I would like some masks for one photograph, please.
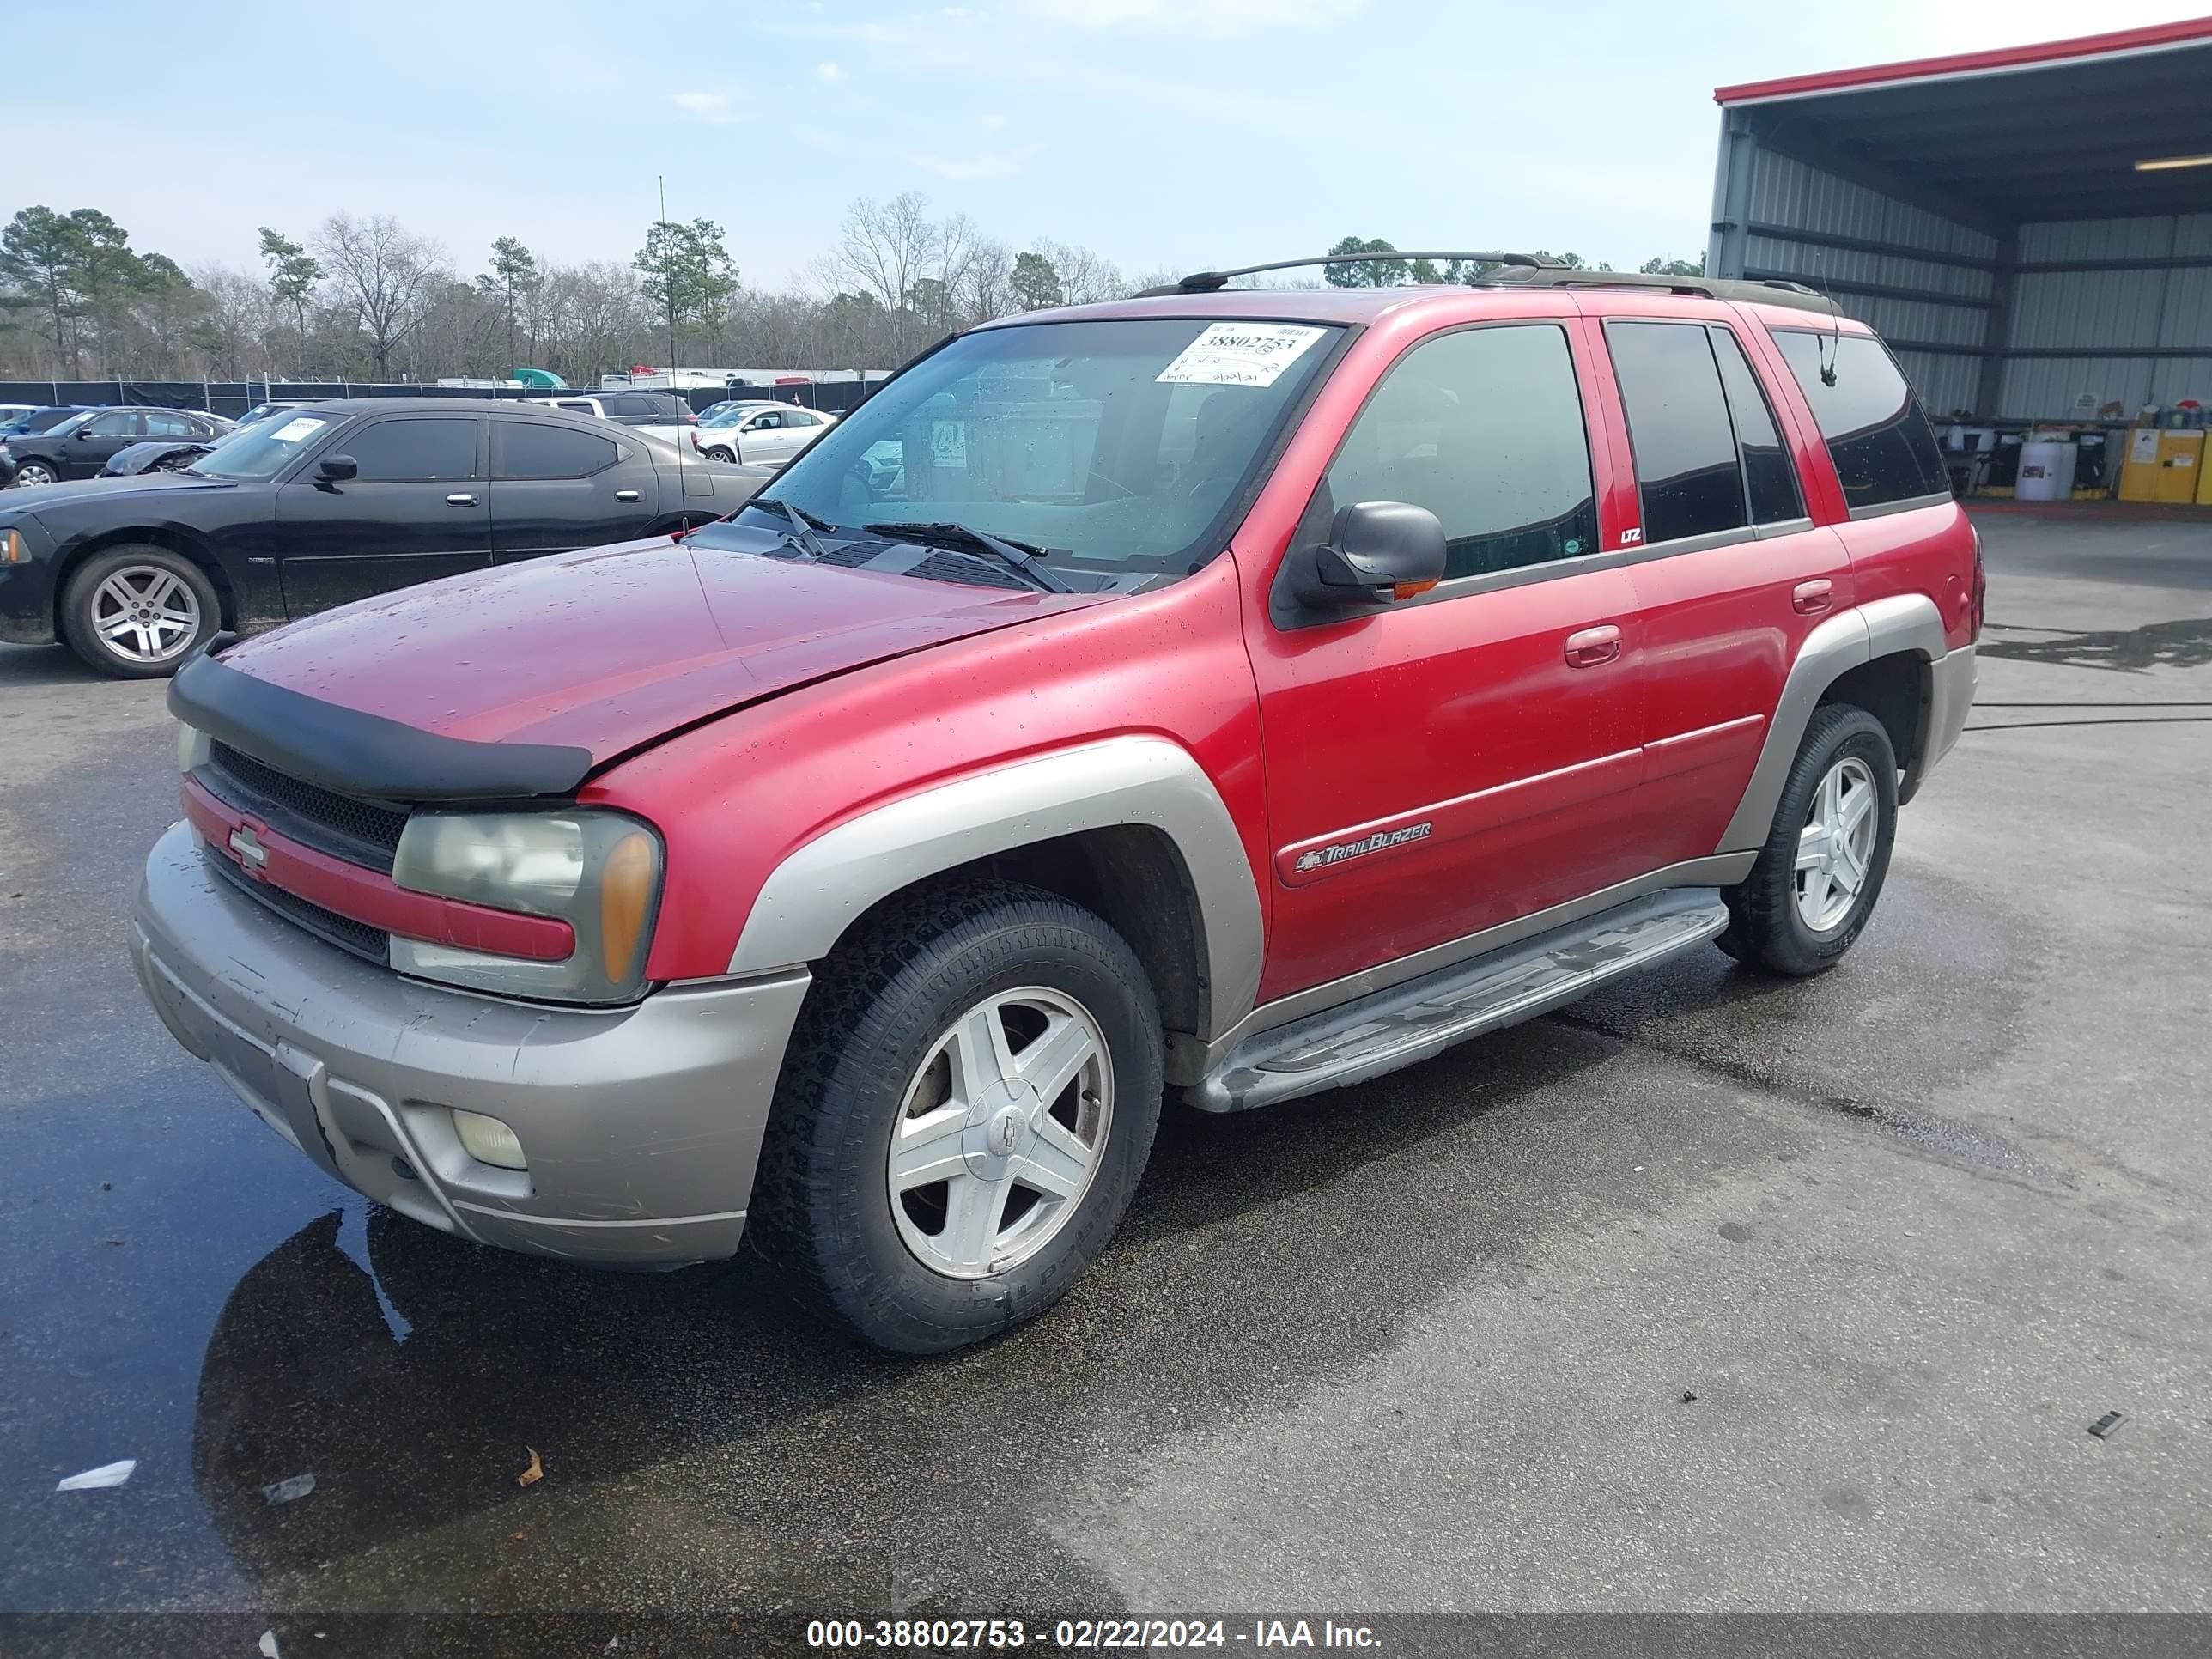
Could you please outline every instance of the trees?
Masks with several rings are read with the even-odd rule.
[[[506,324],[507,365],[505,373],[511,373],[514,364],[519,304],[541,280],[537,261],[531,251],[514,236],[501,236],[492,243],[491,269],[476,278],[477,289],[486,295],[498,297]]]
[[[297,341],[295,373],[305,374],[307,345],[307,308],[325,273],[323,266],[301,246],[270,228],[259,228],[259,253],[270,273],[268,286],[272,300],[292,313],[295,321]]]
[[[9,291],[3,302],[15,314],[37,314],[41,337],[53,345],[50,365],[55,374],[83,374],[88,344],[104,373],[120,373],[127,357],[149,331],[164,351],[179,339],[200,301],[191,282],[174,263],[159,253],[139,254],[130,248],[128,234],[112,218],[97,209],[79,209],[64,215],[40,204],[21,210],[0,234],[0,281]]]
[[[1330,285],[1341,288],[1389,286],[1407,281],[1426,284],[1462,278],[1447,276],[1431,260],[1376,259],[1323,267],[1324,280]],[[1328,250],[1330,256],[1395,253],[1395,245],[1385,240],[1346,236]]]
[[[1705,257],[1701,253],[1694,261],[1680,259],[1665,259],[1656,257],[1644,262],[1638,269],[1641,274],[1691,277],[1705,276]]]
[[[0,234],[0,277],[16,291],[12,308],[37,310],[53,344],[56,363],[73,374],[79,368],[76,331],[83,301],[78,281],[84,246],[79,228],[67,216],[41,204],[21,210]]]
[[[328,218],[319,234],[315,250],[338,290],[343,306],[362,332],[376,379],[389,379],[392,351],[420,325],[428,301],[451,281],[441,250],[433,241],[406,230],[388,215],[376,215],[362,221],[343,212]]]
[[[642,276],[642,295],[665,316],[672,356],[679,329],[688,324],[701,336],[715,335],[725,325],[730,295],[738,286],[738,270],[725,247],[721,226],[702,217],[687,223],[656,221],[632,264]]]
[[[1063,289],[1059,274],[1050,260],[1034,251],[1020,252],[1014,262],[1009,282],[1012,295],[1021,310],[1040,310],[1065,304]]]

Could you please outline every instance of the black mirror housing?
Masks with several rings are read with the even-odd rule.
[[[1447,556],[1446,537],[1434,513],[1407,502],[1370,502],[1349,504],[1337,513],[1328,544],[1297,550],[1293,556],[1293,590],[1299,605],[1313,610],[1340,611],[1383,605],[1433,587],[1443,577]]]
[[[318,467],[318,477],[335,483],[354,479],[358,474],[357,462],[350,455],[335,454],[323,458]]]

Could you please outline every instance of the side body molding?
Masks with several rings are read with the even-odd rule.
[[[1197,901],[1210,995],[1212,1031],[1226,1030],[1252,1007],[1260,981],[1264,939],[1259,897],[1242,840],[1218,791],[1188,751],[1164,738],[1126,735],[1024,759],[925,790],[848,820],[794,851],[771,872],[749,915],[729,964],[730,974],[751,975],[820,959],[855,918],[874,903],[925,878],[991,854],[1090,830],[1140,825],[1163,831],[1181,854]]]
[[[1941,615],[1934,601],[1924,594],[1902,594],[1875,600],[1831,617],[1811,631],[1792,665],[1753,772],[1738,808],[1715,850],[1717,854],[1758,850],[1766,841],[1786,777],[1821,696],[1843,674],[1878,657],[1905,652],[1934,663],[1946,657],[1947,645]]]

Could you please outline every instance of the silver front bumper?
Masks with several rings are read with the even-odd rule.
[[[211,1066],[264,1121],[338,1181],[419,1221],[490,1244],[610,1266],[668,1265],[730,1256],[738,1246],[774,1086],[809,977],[804,970],[743,981],[665,990],[628,1009],[561,1010],[421,985],[331,948],[238,893],[205,868],[190,827],[177,824],[153,848],[137,899],[133,955],[146,994],[178,1042]],[[513,1172],[477,1162],[461,1147],[449,1114],[456,1108],[499,1117],[519,1136],[530,1168]]]

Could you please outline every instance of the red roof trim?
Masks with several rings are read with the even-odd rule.
[[[1826,72],[1720,88],[1714,92],[1715,101],[1723,106],[1907,81],[1981,73],[2063,62],[2071,59],[2212,41],[2212,16],[2069,40]]]

